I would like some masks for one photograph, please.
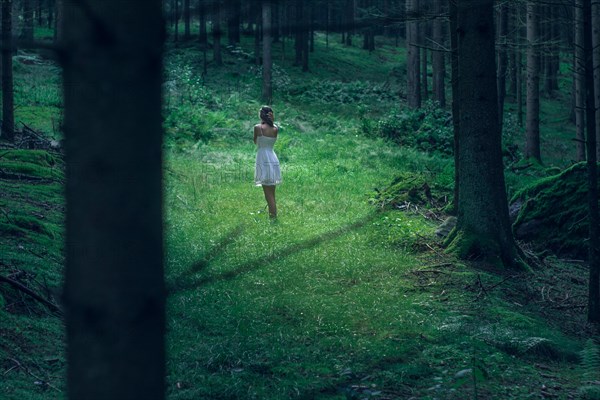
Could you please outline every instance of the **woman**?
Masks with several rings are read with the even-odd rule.
[[[264,105],[260,110],[259,115],[262,122],[254,126],[254,142],[258,147],[255,168],[255,186],[262,186],[269,211],[269,216],[273,219],[277,217],[277,211],[275,197],[275,187],[282,182],[279,161],[273,149],[278,133],[278,128],[274,123],[274,116],[272,108]]]

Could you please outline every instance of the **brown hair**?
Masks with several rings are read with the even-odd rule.
[[[267,106],[263,106],[260,110],[259,116],[260,116],[261,121],[267,124],[272,127],[274,127],[274,122],[271,113],[273,113],[273,111],[271,107]]]

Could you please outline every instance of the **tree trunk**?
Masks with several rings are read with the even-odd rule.
[[[2,124],[1,131],[3,139],[13,143],[14,139],[14,101],[13,78],[12,51],[13,44],[12,41],[12,8],[13,4],[12,0],[2,0],[2,48],[1,52],[2,56],[2,68],[1,72],[2,88]]]
[[[262,91],[262,99],[265,104],[272,104],[272,59],[271,55],[272,41],[271,32],[272,28],[271,23],[271,4],[270,0],[263,0],[262,6],[263,40],[263,72],[262,76],[263,80]]]
[[[47,5],[48,9],[47,18],[48,28],[51,29],[54,27],[54,11],[56,6],[55,1],[56,0],[46,0],[48,1]]]
[[[294,66],[301,66],[303,59],[302,53],[303,47],[303,29],[302,24],[304,9],[303,4],[305,3],[301,0],[295,0],[295,10],[294,21],[292,25],[295,40],[294,44],[295,52],[295,59]]]
[[[551,13],[552,23],[550,27],[551,43],[550,72],[549,85],[553,93],[560,90],[558,83],[558,75],[560,67],[560,48],[559,43],[561,38],[560,35],[557,5],[551,5]]]
[[[459,166],[460,161],[459,158],[460,122],[460,115],[459,100],[455,94],[459,93],[458,78],[458,19],[456,1],[448,2],[449,7],[450,27],[451,61],[451,68],[452,106],[453,135],[454,137],[453,145],[454,159],[454,179],[453,204],[453,212],[456,214],[459,202],[459,187],[460,183]]]
[[[92,400],[121,399],[163,400],[165,391],[165,292],[163,276],[162,161],[162,116],[161,101],[163,25],[161,0],[107,0],[83,3],[78,0],[65,0],[63,79],[65,114],[66,166],[66,263],[64,299],[66,313],[68,398]]]
[[[63,10],[64,6],[63,4],[65,0],[55,0],[55,18],[54,22],[55,26],[54,39],[55,43],[61,43],[63,38]]]
[[[419,46],[423,46],[420,51],[421,66],[420,70],[421,74],[422,101],[427,101],[429,97],[428,74],[428,59],[430,52],[424,45],[429,42],[429,20],[419,22],[418,36],[419,35],[416,41]],[[429,10],[426,7],[428,2],[424,1],[420,1],[420,15],[426,15]]]
[[[540,103],[539,94],[540,65],[539,38],[539,5],[533,1],[527,2],[527,97],[526,101],[527,105],[526,118],[526,134],[525,157],[534,159],[541,163],[539,120]]]
[[[221,37],[222,33],[221,28],[221,7],[220,0],[213,1],[212,21],[213,45],[213,55],[216,66],[222,66],[221,41]]]
[[[354,0],[346,0],[346,24],[345,28],[346,32],[345,43],[346,46],[352,46],[352,35],[354,32],[354,20],[355,16],[354,10],[355,4]]]
[[[596,116],[594,87],[593,54],[592,2],[591,0],[583,0],[584,49],[585,59],[586,115],[587,145],[588,183],[589,233],[589,285],[588,308],[588,322],[600,323],[600,219],[598,203],[598,171],[596,153]]]
[[[499,261],[505,266],[515,266],[518,262],[518,256],[512,233],[509,219],[501,150],[501,135],[498,118],[497,88],[495,62],[493,6],[494,0],[462,0],[457,2],[458,32],[458,92],[452,95],[457,97],[460,109],[459,166],[460,173],[457,225],[448,238],[449,251],[455,252],[461,257],[480,256],[491,261]]]
[[[420,50],[417,43],[418,37],[418,25],[417,18],[419,5],[418,0],[406,0],[406,34],[407,56],[407,103],[410,108],[417,108],[421,107],[421,89],[420,66]]]
[[[260,43],[261,45],[261,34],[262,16],[262,12],[260,7],[255,7],[257,8],[253,8],[255,12],[255,20],[254,41],[254,45],[255,65],[262,65],[262,59],[260,50],[261,48]]]
[[[302,72],[309,72],[309,43],[310,23],[311,7],[310,3],[307,3],[303,15],[302,24]]]
[[[517,113],[517,118],[519,127],[523,127],[523,64],[523,54],[521,49],[517,49],[515,57],[516,79],[516,91]]]
[[[593,49],[594,77],[594,90],[596,109],[596,154],[596,158],[600,160],[600,4],[597,2],[592,2],[592,43]]]
[[[199,0],[198,6],[199,28],[199,41],[205,51],[208,44],[207,25],[206,23],[207,19],[207,13],[206,0]]]
[[[504,105],[506,93],[506,82],[507,60],[507,45],[508,23],[508,7],[507,3],[502,3],[499,5],[498,16],[498,20],[497,29],[498,33],[497,38],[498,49],[497,54],[497,81],[498,103],[498,114],[500,129],[502,132],[504,113]]]
[[[21,34],[20,39],[30,43],[34,41],[34,19],[32,3],[30,2],[33,0],[22,0],[23,14],[23,22]]]
[[[438,51],[433,51],[433,58],[432,62],[433,74],[433,85],[434,99],[438,102],[440,107],[444,108],[446,106],[445,85],[445,55],[443,49],[443,44],[444,40],[443,31],[442,18],[434,18],[432,29],[432,38]],[[433,7],[433,14],[437,16],[442,15],[442,0],[434,0]]]
[[[241,4],[241,0],[229,0],[228,15],[228,44],[233,45],[240,43],[240,24]]]
[[[42,11],[43,7],[42,6],[43,0],[37,0],[36,5],[36,12],[37,24],[40,28],[43,24]]]
[[[174,4],[174,20],[175,28],[174,41],[178,43],[179,37],[179,16],[180,18],[179,11],[179,0],[173,0]]]
[[[191,37],[191,15],[190,4],[190,0],[184,0],[184,40],[188,41]]]
[[[586,58],[584,50],[584,27],[583,0],[575,0],[575,15],[574,20],[575,39],[574,72],[573,77],[575,89],[575,114],[576,136],[576,147],[577,151],[576,156],[578,161],[584,161],[586,157],[585,128],[585,119],[584,115],[585,103],[585,60]]]

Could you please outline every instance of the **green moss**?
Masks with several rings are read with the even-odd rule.
[[[55,238],[55,233],[43,222],[36,218],[28,216],[17,215],[10,218],[10,223],[0,223],[0,232],[7,235],[22,237],[29,233],[36,233],[44,235],[50,238]]]
[[[55,156],[46,151],[42,150],[27,150],[20,149],[14,150],[0,151],[0,161],[9,161],[33,164],[45,167],[51,167],[57,165],[59,162]]]
[[[4,174],[15,175],[24,175],[28,177],[38,178],[42,179],[63,178],[62,163],[53,155],[46,151],[40,150],[8,150],[4,151],[0,151],[0,169]]]
[[[510,203],[523,203],[513,225],[514,232],[518,238],[535,242],[560,254],[578,257],[586,257],[586,238],[588,234],[588,210],[587,187],[588,183],[587,164],[583,162],[574,165],[556,175],[540,179],[516,193]]]
[[[450,190],[434,181],[434,182],[423,175],[406,172],[397,175],[388,187],[378,191],[372,199],[373,202],[381,206],[392,208],[397,208],[408,203],[425,206],[434,207],[444,207],[450,196]]]

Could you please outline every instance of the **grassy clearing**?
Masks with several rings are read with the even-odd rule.
[[[344,95],[325,107],[305,96],[322,74],[342,87],[345,79],[325,66],[306,76],[286,66],[288,88],[304,87],[306,91],[275,101],[275,109],[282,128],[277,150],[283,163],[284,184],[277,190],[280,218],[275,224],[268,221],[260,188],[251,187],[254,150],[250,134],[258,104],[259,83],[251,65],[230,55],[223,70],[210,70],[201,87],[215,103],[201,107],[206,119],[219,121],[210,141],[175,145],[167,157],[167,229],[169,296],[169,397],[176,399],[215,398],[273,399],[416,398],[522,398],[539,396],[545,391],[562,399],[574,395],[583,373],[578,366],[578,353],[584,346],[574,333],[582,327],[581,315],[569,315],[573,324],[551,323],[549,315],[540,312],[538,289],[549,284],[551,271],[532,278],[507,276],[501,271],[473,268],[443,254],[433,235],[436,223],[415,214],[378,209],[368,203],[376,187],[383,188],[398,174],[425,176],[431,181],[446,186],[452,180],[452,160],[426,155],[373,137],[364,131],[364,110],[377,104],[346,104]],[[327,56],[328,66],[345,65],[353,72],[344,75],[367,79],[364,54],[331,41]],[[513,181],[518,187],[521,178],[513,174]]]

